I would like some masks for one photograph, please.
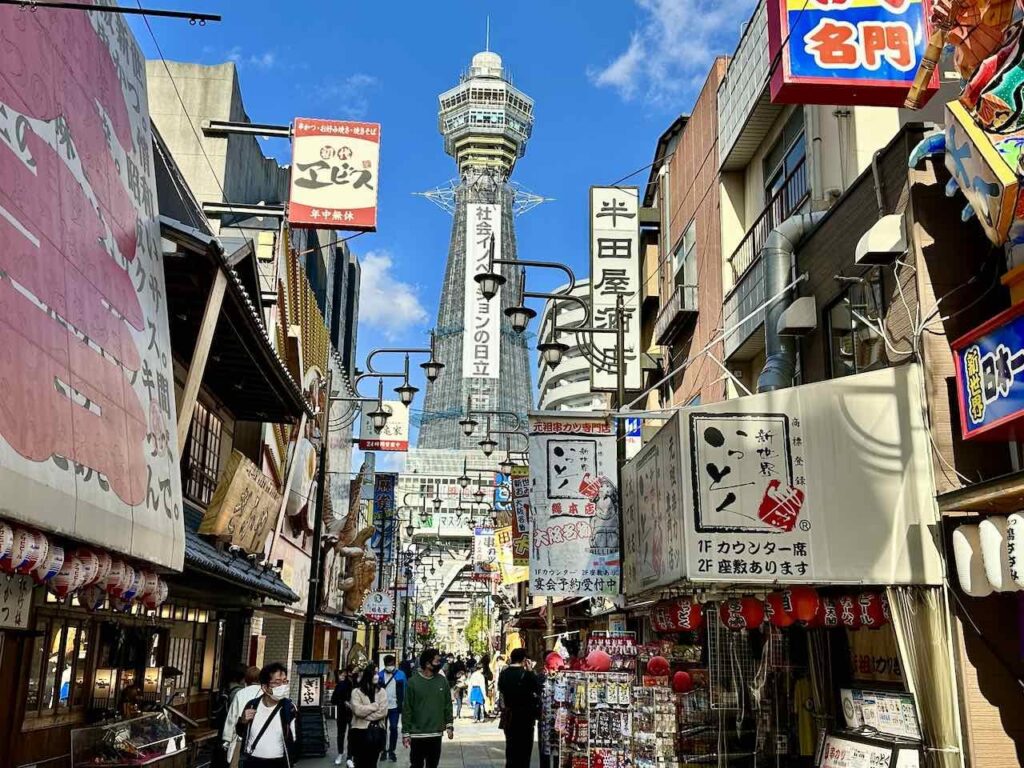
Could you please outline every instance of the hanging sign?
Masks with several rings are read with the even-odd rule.
[[[401,401],[383,400],[383,410],[391,414],[382,430],[375,429],[371,419],[363,417],[360,421],[360,431],[358,447],[362,451],[407,452],[409,445],[409,409]]]
[[[201,534],[208,534],[225,540],[249,553],[262,552],[266,537],[275,523],[281,506],[282,499],[273,480],[239,451],[233,450],[197,531]]]
[[[496,581],[500,578],[494,528],[481,526],[474,529],[473,567],[472,580],[488,582]]]
[[[952,343],[956,370],[957,393],[962,433],[965,439],[1012,440],[1024,414],[1024,304],[1017,304]]]
[[[374,123],[296,118],[293,125],[291,179],[288,207],[288,222],[291,227],[306,228],[376,231],[380,140],[380,124]]]
[[[29,615],[32,602],[31,598],[33,586],[32,577],[24,575],[6,575],[0,574],[0,629],[8,629],[23,630],[28,628]]]
[[[466,205],[464,304],[462,337],[463,351],[463,379],[477,378],[498,379],[500,366],[501,290],[490,301],[485,297],[479,285],[474,279],[477,274],[488,272],[493,260],[502,258],[502,222],[500,205],[471,203]],[[500,265],[494,265],[494,269],[500,271]]]
[[[600,596],[618,594],[620,573],[619,520],[615,436],[611,422],[593,415],[562,412],[534,412],[529,415],[529,465],[531,469],[531,532],[530,567],[531,593],[538,596],[553,595]]]
[[[640,390],[642,378],[640,359],[640,310],[641,294],[639,239],[639,200],[637,187],[590,187],[591,276],[590,289],[592,324],[595,328],[617,329],[616,312],[618,297],[622,297],[624,308],[624,345],[625,389]],[[591,344],[594,360],[591,372],[592,391],[617,391],[617,334],[593,333]]]
[[[767,0],[769,51],[773,69],[771,75],[771,99],[774,103],[901,106],[914,79],[928,43],[927,5],[924,0]],[[924,92],[923,103],[938,90],[937,71]]]
[[[517,566],[529,566],[530,497],[530,489],[529,466],[517,465],[512,468],[511,479],[511,486],[514,515],[512,522],[513,532],[512,552],[513,564]]]
[[[391,597],[387,592],[381,591],[371,591],[366,597],[363,603],[361,612],[368,621],[375,623],[380,623],[391,620],[393,611],[393,602]]]
[[[529,568],[524,565],[516,565],[514,561],[514,545],[515,539],[513,526],[504,526],[495,529],[495,545],[501,585],[511,585],[529,580]]]

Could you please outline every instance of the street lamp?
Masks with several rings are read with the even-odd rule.
[[[445,366],[436,359],[435,346],[435,336],[433,331],[430,332],[430,359],[426,362],[420,364],[428,381],[433,382],[436,380]]]
[[[504,475],[510,475],[515,464],[512,460],[510,453],[507,453],[506,457],[503,461],[499,463],[499,467]]]
[[[459,421],[459,423],[463,430],[464,435],[467,437],[471,437],[475,429],[479,422],[467,414],[467,417]]]
[[[411,522],[406,526],[405,530],[407,537],[411,539],[415,532],[415,527]]]
[[[531,320],[537,315],[536,311],[531,308],[522,305],[507,308],[504,312],[508,318],[513,329],[516,333],[523,333]]]
[[[500,289],[508,280],[498,272],[490,272],[475,274],[474,279],[478,284],[483,295],[488,301],[494,298]]]
[[[569,348],[567,344],[554,340],[551,341],[539,342],[536,346],[538,351],[546,363],[552,368],[556,368]]]
[[[488,434],[485,438],[481,440],[478,444],[486,457],[490,457],[497,446],[497,442]]]
[[[474,500],[478,503],[482,503],[485,496],[483,489],[479,489],[473,493]]]
[[[435,511],[439,511],[441,509],[443,502],[439,496],[435,496],[435,497],[432,501]]]

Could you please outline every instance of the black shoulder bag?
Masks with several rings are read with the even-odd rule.
[[[283,705],[283,701],[277,704],[250,745],[246,744],[243,750],[246,755],[251,755],[253,751],[263,736],[270,725],[278,716]],[[287,734],[283,735],[287,744]],[[285,728],[282,718],[282,728]]]

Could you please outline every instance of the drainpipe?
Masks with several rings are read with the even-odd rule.
[[[795,250],[804,238],[823,217],[826,212],[816,212],[807,214],[796,214],[787,219],[770,232],[760,253],[764,264],[765,296],[778,296],[792,280]],[[795,374],[796,362],[796,343],[794,337],[780,335],[778,331],[779,320],[793,300],[793,292],[791,287],[773,304],[767,308],[765,319],[766,360],[757,382],[757,392],[768,392],[790,387]]]

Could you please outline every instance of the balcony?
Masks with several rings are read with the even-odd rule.
[[[806,206],[810,198],[805,160],[801,160],[783,182],[782,186],[770,200],[758,218],[746,233],[743,239],[727,260],[732,272],[734,285],[725,298],[723,325],[726,329],[732,328],[742,319],[747,319],[724,338],[725,357],[740,360],[751,359],[762,348],[763,341],[750,338],[764,322],[764,311],[761,307],[766,300],[761,252],[770,232],[789,217]]]
[[[698,290],[696,285],[678,285],[657,316],[654,329],[654,336],[656,343],[664,345],[670,344],[696,317],[698,312]]]

